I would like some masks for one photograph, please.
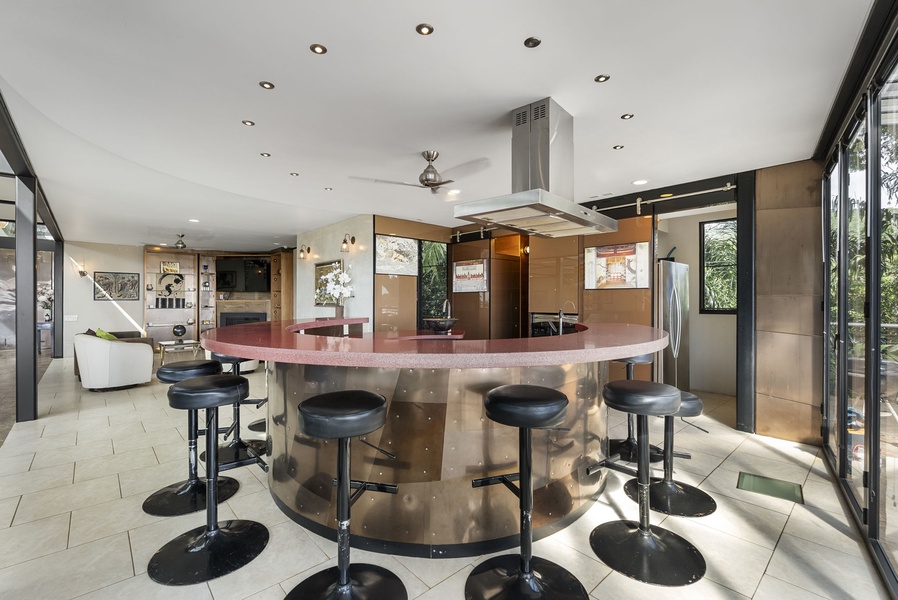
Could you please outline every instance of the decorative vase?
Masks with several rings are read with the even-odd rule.
[[[48,322],[52,320],[52,316],[50,312],[45,310],[44,317],[45,322]]]
[[[343,319],[344,317],[344,307],[342,304],[338,304],[334,306],[335,313],[334,316],[335,319]]]

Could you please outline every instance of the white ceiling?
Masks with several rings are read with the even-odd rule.
[[[359,178],[414,181],[426,165],[419,152],[433,148],[442,154],[434,165],[443,173],[470,161],[487,158],[490,166],[457,181],[458,201],[477,200],[510,192],[510,110],[550,95],[575,118],[575,201],[636,191],[633,180],[648,179],[652,188],[810,158],[870,8],[871,0],[629,1],[456,0],[451,2],[345,0],[329,2],[206,0],[17,1],[4,3],[0,13],[0,88],[66,240],[134,244],[173,243],[181,231],[189,247],[245,251],[300,244],[303,232],[359,214],[380,214],[455,227],[451,203],[425,189],[374,183]],[[418,36],[414,26],[426,22],[436,28],[431,36]],[[522,45],[529,35],[543,40],[535,50]],[[329,50],[319,57],[308,50],[316,42]],[[277,85],[269,92],[257,84],[264,79]],[[592,81],[599,73],[612,76],[605,84]]]

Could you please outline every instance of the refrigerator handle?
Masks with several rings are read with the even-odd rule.
[[[671,333],[671,344],[673,356],[678,357],[681,338],[681,326],[680,303],[679,293],[677,287],[673,285],[671,296],[670,307]]]

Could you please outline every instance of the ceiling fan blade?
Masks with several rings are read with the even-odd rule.
[[[455,166],[451,168],[445,169],[442,173],[444,177],[456,179],[467,177],[490,167],[491,163],[490,159],[486,157],[481,157]]]
[[[419,188],[423,188],[424,186],[418,184],[407,182],[389,180],[385,180],[373,178],[360,177],[356,176],[349,176],[349,178],[368,182],[372,183],[387,184],[402,185]]]

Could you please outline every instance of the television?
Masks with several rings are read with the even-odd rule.
[[[584,285],[585,289],[613,289],[650,288],[650,255],[648,242],[631,243],[584,248]]]
[[[221,257],[216,259],[216,289],[221,291],[238,292],[270,292],[270,259],[267,255],[258,257]]]

